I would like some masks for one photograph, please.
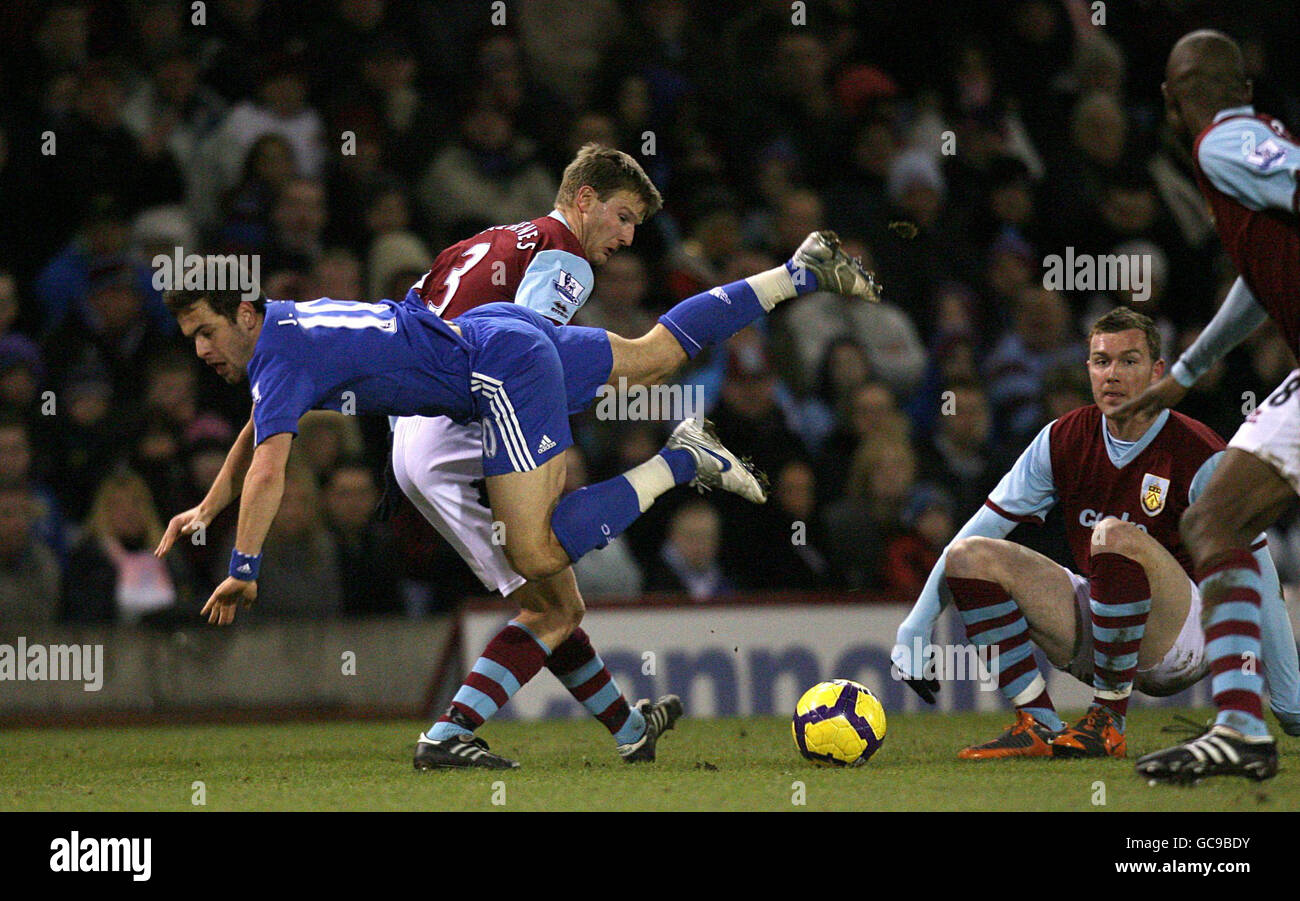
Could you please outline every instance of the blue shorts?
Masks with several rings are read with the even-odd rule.
[[[487,476],[532,470],[572,445],[568,416],[586,409],[597,398],[597,390],[607,382],[612,368],[612,352],[607,333],[602,329],[556,325],[537,312],[517,304],[497,303],[482,305],[453,320],[474,349],[470,356],[471,390],[474,396],[475,416],[482,423],[484,472]]]

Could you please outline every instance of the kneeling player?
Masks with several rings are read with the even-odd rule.
[[[1170,411],[1118,425],[1109,414],[1164,373],[1158,334],[1150,318],[1120,307],[1098,320],[1090,331],[1088,365],[1095,405],[1077,409],[1045,427],[945,552],[913,610],[900,628],[893,660],[912,686],[930,703],[938,683],[917,678],[925,662],[910,659],[918,637],[924,645],[943,604],[954,602],[973,644],[995,649],[1000,690],[1017,710],[1017,722],[998,738],[960,751],[961,758],[1126,756],[1125,717],[1132,688],[1157,696],[1176,693],[1207,674],[1200,600],[1178,529],[1180,516],[1204,487],[1222,455],[1223,441],[1202,423]],[[1290,730],[1300,727],[1296,690],[1300,680],[1295,644],[1271,561],[1261,539],[1253,551],[1270,587],[1264,604],[1285,627],[1273,631],[1263,649],[1274,687],[1273,708]],[[1057,502],[1063,505],[1069,542],[1079,574],[1072,573],[1042,555],[1003,539],[1020,522],[1039,521]],[[1036,643],[1055,666],[1093,684],[1095,699],[1083,719],[1068,729],[1059,718],[1032,653]]]

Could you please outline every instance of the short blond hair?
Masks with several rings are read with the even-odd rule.
[[[1088,337],[1089,345],[1096,334],[1111,334],[1131,330],[1141,330],[1144,334],[1151,361],[1158,361],[1161,357],[1161,336],[1157,326],[1151,317],[1124,306],[1117,306],[1102,316],[1092,325]]]
[[[572,205],[581,187],[589,186],[595,191],[598,199],[604,202],[621,189],[637,194],[646,207],[644,218],[648,219],[663,207],[662,196],[642,167],[635,159],[625,152],[593,142],[584,145],[565,169],[555,202],[557,207]]]

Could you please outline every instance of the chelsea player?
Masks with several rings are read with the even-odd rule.
[[[240,604],[255,600],[263,541],[280,502],[287,459],[299,416],[311,409],[353,410],[358,414],[444,415],[459,423],[481,423],[485,481],[494,519],[504,525],[506,554],[513,569],[530,580],[572,578],[570,563],[617,536],[665,491],[681,483],[728,490],[759,504],[766,499],[764,483],[699,421],[683,421],[658,455],[620,476],[560,497],[564,479],[563,451],[572,444],[567,417],[591,404],[601,384],[643,381],[645,362],[636,342],[596,329],[554,325],[539,313],[516,304],[488,303],[447,323],[428,310],[390,300],[372,304],[324,299],[302,303],[245,299],[236,291],[169,291],[165,300],[201,359],[232,385],[248,377],[254,410],[203,502],[172,519],[156,553],[165,554],[176,538],[210,521],[237,496],[242,497],[229,574],[202,608],[210,623],[230,625]],[[539,670],[581,620],[582,607],[542,606],[525,610],[493,639],[474,668],[477,690],[498,708]],[[727,299],[697,295],[669,311],[679,341],[691,341],[690,355],[727,338],[766,312],[760,298],[742,284]],[[421,740],[417,753],[438,759],[433,765],[456,765],[451,759],[505,768],[518,765],[495,755],[469,729],[438,741]]]

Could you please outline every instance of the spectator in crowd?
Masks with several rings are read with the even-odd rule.
[[[169,346],[168,339],[144,313],[145,299],[137,283],[131,266],[124,259],[106,263],[92,272],[84,311],[69,317],[44,342],[43,354],[50,371],[50,380],[56,392],[66,392],[72,371],[95,369],[107,376],[118,411],[139,411],[138,390],[133,390],[151,358],[160,354]]]
[[[520,132],[536,142],[553,170],[559,171],[587,140],[597,140],[608,146],[621,146],[610,118],[590,109],[585,114],[588,123],[573,122],[573,111],[539,76],[535,66],[530,66],[519,36],[507,30],[492,28],[482,37],[475,55],[472,78],[483,102],[513,118]],[[571,135],[591,129],[591,135],[584,140]],[[592,118],[603,118],[605,125],[593,125]]]
[[[318,484],[323,484],[325,477],[343,460],[358,457],[363,448],[360,430],[355,417],[331,411],[311,411],[300,419],[298,437],[295,443],[295,450],[302,465],[315,476]]]
[[[829,292],[819,291],[800,297],[773,325],[792,349],[801,371],[808,374],[816,372],[831,342],[838,338],[850,337],[865,347],[876,376],[887,383],[900,396],[907,396],[920,384],[927,362],[925,350],[909,317],[890,302],[868,303]]]
[[[187,429],[198,415],[197,377],[192,358],[175,347],[170,346],[148,361],[144,371],[145,383],[143,406],[146,414],[156,414],[160,419],[181,432]]]
[[[1090,383],[1085,369],[1081,366],[1064,363],[1056,366],[1047,372],[1044,377],[1042,390],[1045,421],[1052,421],[1080,407],[1095,403],[1092,396]]]
[[[100,481],[120,457],[129,437],[129,423],[113,413],[113,386],[107,375],[98,369],[88,368],[70,372],[63,388],[53,399],[57,415],[53,416],[54,430],[52,471],[59,474],[54,486],[61,507],[70,520],[80,523],[87,513]]]
[[[181,459],[184,467],[185,481],[178,492],[181,499],[163,512],[171,515],[197,505],[206,494],[225,461],[226,454],[236,435],[234,428],[224,419],[214,414],[201,414],[187,427],[182,436]],[[228,563],[228,559],[217,560],[224,546],[233,539],[229,537],[237,522],[237,511],[228,511],[209,524],[202,535],[178,543],[171,553],[183,558],[190,572],[197,574],[213,572],[216,566]],[[210,590],[210,586],[203,586],[200,590]]]
[[[946,208],[948,185],[933,151],[918,148],[904,151],[891,160],[885,184],[889,204],[888,217],[905,231],[892,233],[873,244],[873,255],[880,269],[880,279],[888,289],[886,296],[890,303],[906,312],[916,326],[928,332],[933,322],[926,302],[939,282],[954,274],[953,268],[959,260],[958,246],[953,236],[952,216]]]
[[[894,394],[886,384],[868,379],[849,393],[837,412],[837,426],[828,439],[818,460],[819,495],[822,502],[843,496],[855,456],[862,445],[870,438],[883,435],[902,440],[908,437],[909,427],[907,419],[898,407]]]
[[[375,33],[358,47],[360,58],[355,72],[340,85],[341,90],[330,105],[330,117],[335,135],[347,132],[371,136],[380,152],[380,163],[408,182],[417,177],[421,164],[428,158],[424,147],[430,134],[441,125],[435,116],[439,111],[426,95],[426,91],[418,78],[418,64],[400,34],[393,32]]]
[[[984,367],[990,401],[993,405],[1000,436],[1009,443],[1024,444],[1045,421],[1041,400],[1044,375],[1056,365],[1077,365],[1085,359],[1085,349],[1072,331],[1067,303],[1058,292],[1032,286],[1021,289],[1012,312],[1012,325],[1002,335],[985,361]]]
[[[800,431],[807,445],[814,454],[821,450],[827,439],[836,427],[838,412],[846,408],[854,391],[873,375],[866,348],[854,338],[845,336],[832,340],[828,345],[810,392],[801,402]]]
[[[985,309],[990,311],[997,318],[989,324],[989,329],[995,331],[1006,324],[1006,311],[1013,309],[1019,296],[1026,289],[1040,282],[1040,271],[1036,251],[1015,229],[1004,229],[989,247],[984,274]]]
[[[864,442],[854,456],[844,496],[828,505],[824,513],[828,550],[844,584],[856,590],[882,588],[884,571],[882,553],[899,531],[903,506],[916,478],[917,466],[916,455],[907,437],[883,435]]]
[[[87,62],[77,73],[72,97],[73,108],[66,122],[46,123],[56,132],[55,152],[45,157],[48,195],[42,200],[61,212],[65,222],[75,223],[86,199],[105,189],[103,175],[108,173],[128,215],[148,206],[181,202],[185,192],[183,176],[161,142],[140,143],[123,123],[126,74],[119,64],[105,59]]]
[[[891,600],[908,601],[918,596],[944,549],[955,535],[953,500],[942,487],[933,483],[921,482],[908,493],[900,519],[902,530],[891,539],[884,552],[884,589]]]
[[[190,48],[176,42],[148,60],[149,71],[128,96],[122,110],[122,123],[137,141],[145,159],[164,159],[179,173],[183,186],[184,206],[195,221],[207,223],[215,219],[218,185],[214,179],[214,167],[210,165],[209,139],[225,118],[228,106],[217,92],[201,82],[199,60]],[[150,8],[179,13],[179,7],[152,3]]]
[[[758,332],[751,328],[738,333],[726,344],[727,364],[726,377],[723,382],[721,402],[710,414],[722,442],[739,456],[750,459],[766,473],[776,472],[791,457],[806,452],[802,437],[791,429],[777,398],[778,379],[770,364],[766,349]]]
[[[351,251],[341,248],[325,250],[316,261],[305,283],[304,299],[327,298],[349,300],[366,300],[363,285],[362,263]]]
[[[179,557],[156,558],[153,553],[164,531],[145,480],[129,469],[115,469],[98,484],[86,521],[84,537],[70,550],[62,596],[62,619],[67,622],[88,623],[130,622],[192,601],[188,576]]]
[[[264,543],[266,560],[258,576],[258,602],[247,611],[250,621],[281,619],[327,620],[344,614],[344,591],[338,548],[325,522],[325,510],[316,478],[310,470],[292,460],[286,473],[282,500]],[[214,586],[225,576],[231,548],[231,543],[217,559],[216,571],[208,574]]]
[[[870,235],[881,234],[888,221],[885,186],[892,164],[901,149],[895,125],[889,117],[879,115],[868,119],[856,128],[849,168],[832,185],[828,191],[827,212],[831,226],[842,234],[855,235],[865,238]]]
[[[33,287],[38,304],[37,331],[42,336],[58,328],[66,318],[85,314],[85,300],[92,287],[92,279],[115,267],[129,267],[136,288],[144,293],[152,280],[152,270],[139,261],[129,260],[131,221],[119,199],[105,190],[83,200],[81,225],[74,236],[46,264],[36,278]]]
[[[271,242],[273,216],[279,196],[300,172],[292,146],[287,138],[275,131],[259,136],[247,149],[238,180],[221,193],[218,208],[201,220],[217,224],[216,242],[223,248],[234,251],[255,252],[267,247]]]
[[[373,472],[360,460],[344,460],[327,474],[322,495],[327,523],[334,540],[342,591],[342,612],[349,617],[400,613],[403,609],[399,586],[402,574],[390,530],[386,523],[374,521],[372,515],[378,497]]]
[[[445,231],[450,240],[458,240],[492,225],[526,220],[543,214],[553,206],[558,183],[538,157],[535,143],[515,132],[513,122],[507,114],[485,105],[479,105],[469,111],[461,120],[458,140],[448,145],[435,156],[420,181],[418,197],[426,217]]]
[[[983,387],[973,380],[949,384],[943,393],[935,428],[921,455],[921,480],[946,488],[949,503],[963,521],[975,512],[1002,477],[1013,457],[1000,450],[993,441],[992,413]]]
[[[13,415],[0,413],[0,486],[22,488],[27,494],[28,514],[31,518],[35,537],[61,558],[66,548],[65,525],[56,494],[36,470],[32,442],[31,430],[24,419]]]
[[[643,304],[648,294],[648,275],[645,263],[635,253],[624,251],[612,257],[601,270],[600,277],[592,296],[575,317],[576,324],[604,329],[626,338],[637,338],[649,332],[656,325],[656,319]]]
[[[325,191],[320,182],[309,178],[296,177],[285,181],[276,199],[272,214],[271,240],[265,252],[264,271],[291,270],[303,275],[310,272],[324,250],[324,232],[328,219]]]
[[[327,154],[323,119],[309,101],[303,59],[291,52],[282,51],[266,55],[255,63],[260,72],[256,97],[242,100],[233,106],[211,139],[214,144],[215,163],[226,187],[234,185],[250,149],[259,137],[269,133],[278,134],[287,140],[293,151],[296,170],[310,180],[323,176]]]
[[[0,268],[0,338],[8,336],[15,328],[23,312],[18,295],[18,283],[11,272]]]
[[[36,536],[37,502],[26,485],[0,482],[0,628],[8,632],[15,626],[54,623],[58,618],[60,591],[60,567],[55,552]]]
[[[367,300],[375,301],[387,298],[399,300],[403,299],[411,288],[429,271],[433,257],[423,242],[414,234],[404,231],[393,231],[379,235],[371,245],[367,268],[369,275]]]
[[[413,221],[412,205],[406,190],[399,184],[381,182],[370,188],[364,201],[364,216],[365,236],[371,240],[367,250],[373,254],[375,245],[381,238],[396,234],[408,234]],[[426,264],[423,268],[426,272],[430,267]]]
[[[24,335],[16,332],[0,336],[0,409],[35,422],[40,415],[39,407],[41,403],[39,391],[45,381],[45,369],[40,350],[36,343]]]
[[[153,412],[146,414],[133,436],[133,445],[127,458],[132,469],[141,473],[158,508],[165,511],[182,510],[188,493],[188,470],[182,452],[182,429],[161,414]]]
[[[776,473],[768,502],[750,514],[742,528],[728,528],[723,537],[723,558],[733,566],[739,588],[756,591],[771,590],[778,587],[784,590],[817,591],[833,587],[835,574],[831,566],[822,524],[817,517],[817,496],[816,477],[812,466],[803,459],[791,459]]]
[[[722,521],[716,510],[703,500],[687,502],[675,512],[669,525],[667,538],[660,550],[659,558],[647,574],[646,590],[686,594],[692,601],[705,601],[720,598],[735,591],[734,583],[725,570],[719,557],[721,541]]]
[[[981,203],[971,213],[968,224],[964,228],[964,240],[978,247],[988,247],[1005,231],[1020,236],[1031,244],[1042,244],[1047,236],[1038,216],[1035,186],[1028,167],[1022,159],[1012,156],[999,156],[990,163],[988,175],[988,190]]]
[[[1118,285],[1112,290],[1094,292],[1085,299],[1084,313],[1079,320],[1080,331],[1086,332],[1096,320],[1118,304],[1128,306],[1154,319],[1161,338],[1161,355],[1170,366],[1177,357],[1176,350],[1178,327],[1161,306],[1170,280],[1168,255],[1153,241],[1141,239],[1126,242],[1110,250],[1110,258],[1124,261],[1120,272],[1129,271],[1128,285]]]

